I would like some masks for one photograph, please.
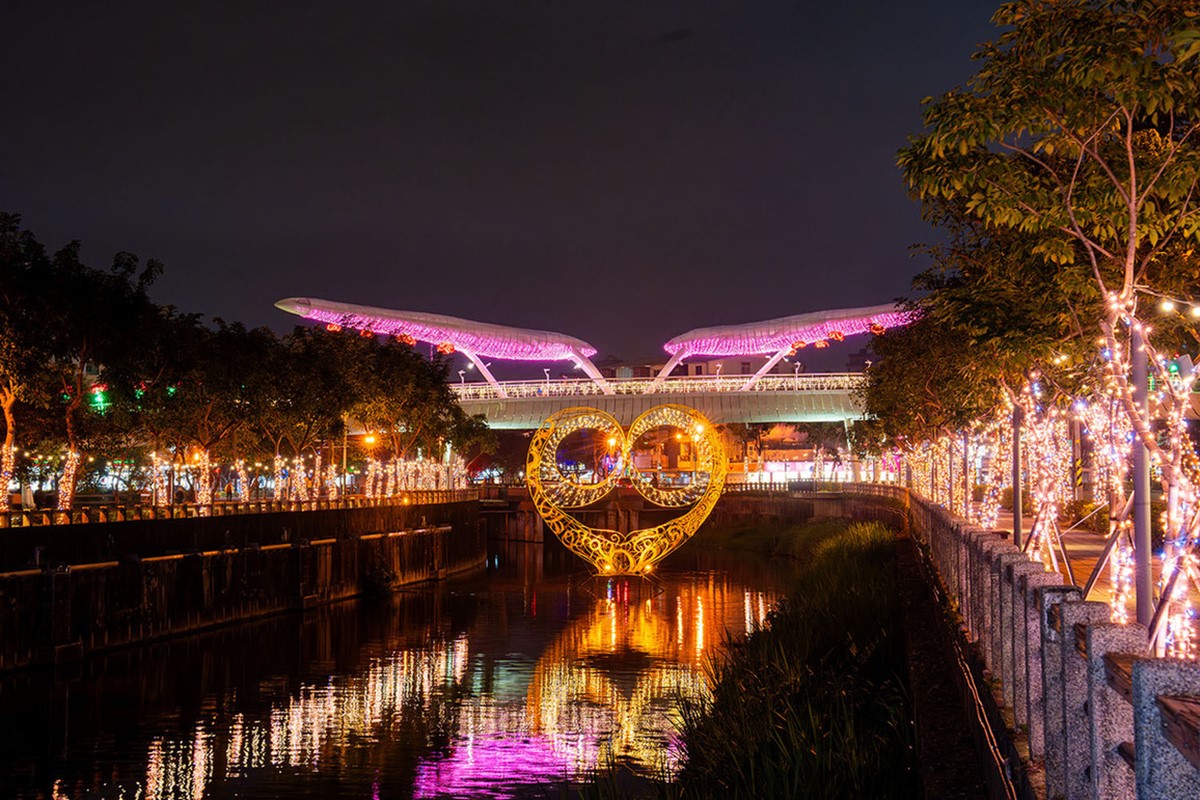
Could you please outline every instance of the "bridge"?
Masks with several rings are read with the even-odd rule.
[[[607,379],[604,386],[590,379],[574,379],[460,383],[452,386],[463,409],[470,414],[483,414],[493,429],[535,429],[552,413],[573,406],[586,405],[609,413],[625,426],[654,406],[675,402],[697,409],[714,423],[845,422],[862,417],[862,406],[857,394],[865,379],[859,373],[833,373],[829,374],[762,375],[747,389],[747,376],[697,376],[666,378]]]
[[[773,374],[780,361],[807,347],[821,349],[855,334],[881,334],[888,328],[907,324],[911,314],[891,304],[810,312],[756,322],[693,329],[670,339],[662,347],[669,357],[654,378],[617,378],[604,375],[590,359],[598,350],[586,341],[560,333],[479,322],[445,315],[363,306],[321,299],[297,297],[278,301],[278,308],[324,325],[329,330],[353,329],[367,336],[389,336],[410,345],[419,341],[434,345],[440,354],[461,353],[484,381],[453,386],[465,411],[484,415],[491,427],[501,429],[535,429],[553,412],[582,403],[603,410],[626,425],[655,405],[678,403],[695,408],[716,423],[847,422],[863,414],[857,394],[864,380],[859,374]],[[588,378],[499,382],[489,369],[487,358],[515,361],[570,361]],[[715,357],[756,356],[765,360],[754,374],[731,376],[675,376],[686,359],[704,356]]]

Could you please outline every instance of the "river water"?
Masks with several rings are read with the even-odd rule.
[[[678,768],[677,701],[707,696],[706,662],[729,634],[742,634],[759,626],[787,583],[787,566],[685,546],[659,567],[657,583],[590,578],[580,561],[553,544],[516,546],[490,555],[486,570],[402,593],[386,603],[352,602],[114,653],[65,671],[17,674],[0,680],[0,797],[104,799],[551,797],[601,763],[620,761],[647,775],[660,776]]]

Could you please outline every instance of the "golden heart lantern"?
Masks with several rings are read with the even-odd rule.
[[[673,404],[654,407],[637,418],[626,432],[612,415],[594,408],[579,407],[564,409],[548,417],[532,437],[527,457],[526,479],[534,505],[544,521],[569,550],[594,565],[600,574],[649,574],[655,564],[691,537],[711,512],[723,490],[727,465],[723,448],[714,427],[697,410]],[[568,435],[583,430],[597,430],[620,455],[620,463],[628,466],[632,486],[646,500],[660,507],[688,509],[679,516],[658,526],[627,532],[591,528],[566,511],[596,503],[615,489],[621,475],[613,471],[596,484],[583,484],[558,469],[557,450]],[[644,433],[662,427],[676,428],[694,444],[694,480],[686,486],[664,488],[652,484],[633,466],[632,447]]]

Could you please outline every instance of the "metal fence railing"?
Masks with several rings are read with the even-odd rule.
[[[752,375],[722,376],[712,375],[668,378],[656,383],[654,378],[633,378],[607,379],[608,387],[617,395],[714,393],[712,392],[740,392]],[[857,373],[811,373],[795,375],[768,375],[760,378],[747,392],[852,391],[863,386],[864,377]],[[567,378],[547,380],[506,381],[498,384],[508,398],[582,396],[603,394],[602,386],[590,379]],[[496,387],[486,382],[450,384],[460,400],[486,400],[500,398]]]
[[[267,500],[247,501],[218,501],[211,504],[182,503],[163,505],[135,504],[79,505],[69,511],[53,509],[35,509],[11,511],[0,514],[0,528],[33,526],[101,523],[143,520],[158,520],[306,511],[350,509],[402,505],[423,505],[461,502],[479,499],[479,491],[473,488],[453,490],[414,490],[387,497],[371,498],[360,496],[302,501]]]

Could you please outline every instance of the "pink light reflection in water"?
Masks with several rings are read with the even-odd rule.
[[[465,796],[503,798],[514,797],[513,788],[523,785],[551,785],[578,778],[577,769],[581,753],[565,751],[547,736],[527,736],[498,734],[455,744],[448,756],[423,761],[418,765],[414,785],[414,798],[461,797]],[[598,757],[598,748],[595,741],[579,741],[581,749],[595,751],[586,755],[586,762],[595,763]]]

